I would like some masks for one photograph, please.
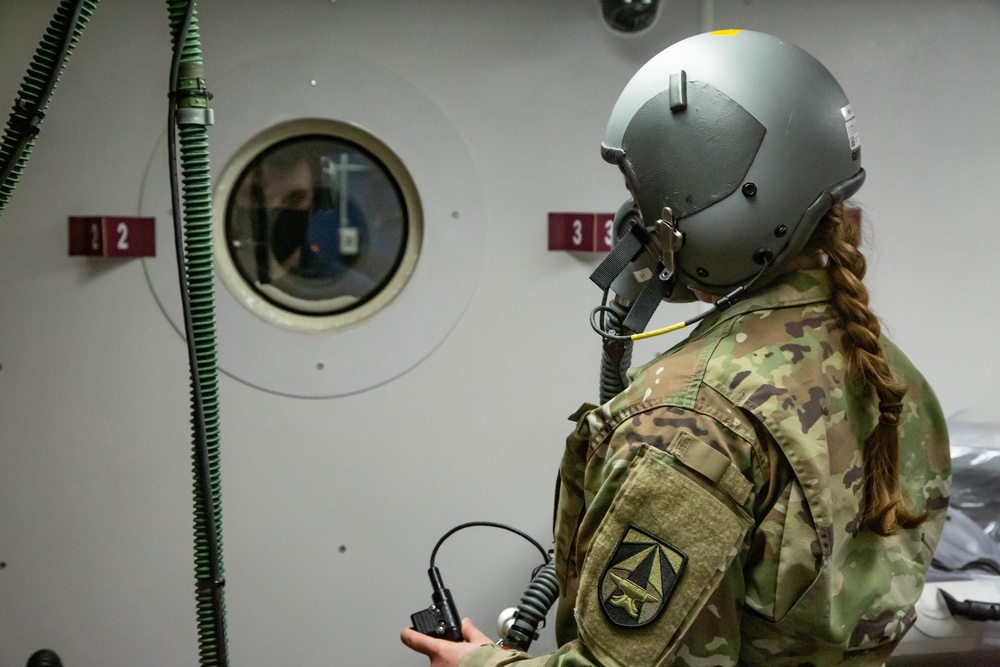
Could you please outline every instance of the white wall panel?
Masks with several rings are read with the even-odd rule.
[[[396,639],[412,613],[430,603],[425,571],[433,542],[455,523],[479,519],[510,522],[544,540],[550,530],[552,489],[571,410],[597,395],[599,342],[586,321],[600,295],[587,279],[595,257],[546,251],[546,213],[563,210],[614,211],[626,195],[617,171],[598,157],[606,116],[629,76],[660,48],[698,30],[698,2],[664,0],[658,24],[637,38],[613,34],[601,21],[596,0],[500,1],[398,0],[219,0],[199,7],[208,82],[254,59],[297,49],[333,49],[393,71],[438,103],[466,143],[481,182],[487,228],[482,271],[475,294],[455,328],[427,359],[388,384],[341,398],[312,400],[273,395],[222,376],[223,536],[232,665],[422,665]],[[182,341],[158,308],[138,261],[66,257],[67,215],[138,214],[143,171],[165,125],[169,43],[165,4],[103,1],[59,84],[28,169],[0,221],[0,558],[0,665],[20,665],[39,647],[55,648],[67,666],[191,665],[197,661],[193,591],[186,355]],[[998,324],[995,199],[1000,173],[999,7],[995,1],[733,1],[715,3],[715,25],[769,30],[814,52],[841,80],[858,114],[869,180],[859,196],[873,222],[871,291],[894,336],[932,380],[948,413],[988,408],[983,380],[1000,374],[989,342]],[[462,612],[491,632],[496,613],[517,601],[536,559],[532,548],[505,533],[476,528],[443,546],[438,562]],[[0,0],[0,104],[9,105],[56,2]],[[690,316],[692,307],[673,307],[656,315],[665,324]],[[637,360],[672,342],[639,345]],[[171,253],[170,239],[159,238],[159,253]]]

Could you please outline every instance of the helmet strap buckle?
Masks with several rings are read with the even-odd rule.
[[[674,268],[674,254],[682,248],[684,244],[684,235],[677,228],[672,209],[668,206],[664,206],[661,213],[661,217],[657,222],[656,226],[660,243],[663,263],[666,271],[673,272]]]

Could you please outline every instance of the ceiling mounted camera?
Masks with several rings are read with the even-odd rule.
[[[628,33],[634,33],[639,32],[651,26],[655,19],[660,0],[601,0],[602,13],[605,20],[610,27],[617,31]]]

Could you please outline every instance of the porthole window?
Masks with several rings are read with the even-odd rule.
[[[223,281],[242,303],[262,318],[282,326],[303,330],[330,329],[351,324],[380,310],[402,289],[416,265],[422,231],[421,211],[415,187],[403,164],[388,147],[359,127],[331,120],[307,119],[282,124],[258,135],[239,151],[220,179],[216,223],[216,253]]]
[[[215,292],[218,333],[218,368],[229,377],[260,390],[291,397],[326,398],[349,395],[383,386],[428,359],[459,323],[478,286],[487,244],[482,186],[468,145],[438,102],[397,73],[367,61],[330,50],[297,50],[283,54],[269,54],[237,65],[213,83],[215,117],[229,119],[210,130],[213,184],[212,229],[215,272],[220,284]],[[359,297],[309,264],[286,263],[301,245],[302,234],[267,238],[259,226],[269,221],[264,211],[237,211],[238,206],[252,207],[254,165],[300,151],[318,162],[315,184],[341,188],[340,174],[330,167],[343,162],[348,169],[373,167],[366,179],[382,172],[392,188],[354,180],[359,171],[348,171],[347,226],[341,251],[340,204],[324,193],[328,220],[336,220],[335,244],[338,260],[360,272],[368,252],[389,258],[367,273],[375,289]],[[172,238],[174,233],[168,169],[168,137],[165,131],[153,148],[143,177],[138,213],[155,219],[157,238]],[[152,295],[176,333],[183,338],[185,329],[174,253],[161,253],[141,260]],[[392,215],[371,205],[379,186],[391,204],[390,189],[402,202],[405,238],[397,233],[385,254],[375,231]],[[257,245],[262,239],[268,264],[257,264]],[[236,195],[247,178],[250,204]],[[246,229],[257,216],[258,234]],[[265,268],[271,272],[266,281],[256,274]],[[332,143],[311,148],[314,138]]]

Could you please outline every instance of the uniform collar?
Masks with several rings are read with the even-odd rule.
[[[719,324],[749,312],[782,308],[826,301],[831,299],[831,290],[826,269],[809,269],[786,273],[760,291],[754,293],[723,312],[710,315],[703,320],[691,335],[692,340],[699,337]]]

